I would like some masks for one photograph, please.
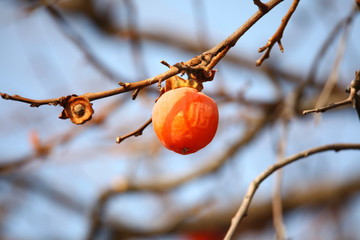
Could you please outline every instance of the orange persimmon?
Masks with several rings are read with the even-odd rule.
[[[180,154],[190,154],[198,151],[210,143],[216,134],[219,117],[217,105],[214,100],[193,88],[187,87],[180,87],[166,92],[160,97],[153,107],[152,116],[153,127],[157,136],[162,144],[168,149]]]

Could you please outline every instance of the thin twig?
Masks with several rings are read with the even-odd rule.
[[[299,82],[304,79],[292,71],[281,69],[277,66],[274,65],[270,67],[271,66],[264,65],[260,68],[256,68],[256,67],[253,63],[253,61],[241,55],[228,54],[222,60],[234,65],[238,66],[240,65],[247,69],[251,69],[258,72],[259,71],[267,75],[276,75],[281,78],[287,81],[295,82]],[[198,53],[200,50],[198,44],[195,43],[185,38],[180,34],[167,34],[157,31],[158,32],[143,31],[141,34],[141,38],[154,42],[168,45],[188,52],[193,55],[194,53]]]
[[[152,118],[149,119],[149,120],[138,129],[130,133],[123,136],[119,137],[116,138],[116,143],[120,143],[124,140],[132,136],[136,136],[135,137],[142,135],[144,129],[152,122]]]
[[[40,100],[36,100],[19,96],[20,95],[11,95],[4,93],[0,93],[1,97],[6,100],[10,100],[22,102],[30,104],[30,107],[38,107],[42,105],[58,105],[61,100],[61,98],[46,99]]]
[[[268,40],[267,44],[259,49],[259,53],[260,53],[266,50],[266,51],[261,58],[256,61],[256,65],[259,66],[263,63],[265,59],[269,58],[271,50],[275,43],[278,43],[281,52],[285,51],[284,50],[281,41],[283,34],[289,20],[296,9],[300,0],[293,0],[293,2],[285,16],[283,18],[280,26],[273,36]]]
[[[352,103],[352,100],[347,98],[347,99],[344,100],[336,103],[334,103],[324,107],[307,110],[305,110],[302,112],[304,116],[305,115],[309,113],[314,113],[326,112],[328,110],[342,106],[347,105]]]
[[[142,88],[164,80],[179,73],[180,72],[176,67],[172,67],[172,68],[165,72],[154,77],[150,78],[140,81],[132,83],[124,83],[121,87],[105,91],[98,92],[94,93],[87,93],[80,95],[87,98],[92,101],[108,97],[137,89],[138,88]],[[57,98],[50,99],[38,100],[27,98],[22,97],[18,95],[11,95],[4,93],[0,93],[2,98],[6,100],[11,100],[18,101],[30,104],[33,108],[35,106],[37,107],[43,105],[58,105],[65,96]]]
[[[137,97],[139,93],[142,88],[138,88],[137,90],[136,88],[132,95],[132,100],[135,100]]]
[[[336,37],[347,22],[352,21],[352,17],[353,18],[360,12],[358,9],[354,8],[350,13],[349,15],[339,21],[329,33],[325,40],[322,44],[321,48],[318,51],[313,61],[312,60],[311,68],[307,77],[306,81],[301,82],[297,88],[295,92],[296,104],[294,105],[298,106],[299,102],[302,97],[304,93],[305,88],[314,84],[315,82],[316,73],[320,65],[322,59],[330,48],[330,44],[331,45],[334,40],[335,42]]]
[[[218,53],[220,54],[218,54],[213,58],[211,60],[208,65],[205,69],[205,71],[209,72],[210,70],[214,68],[221,59],[226,55],[230,48],[230,47],[227,46]]]
[[[226,47],[230,48],[234,46],[243,34],[253,26],[257,21],[263,17],[263,16],[267,13],[260,10],[258,10],[254,15],[249,18],[246,22],[233,33],[228,37],[220,43],[211,49],[205,52],[201,55],[203,60],[207,63],[211,61],[212,57],[214,57],[219,53]],[[268,12],[284,0],[271,0],[266,3],[268,10]],[[209,55],[211,56],[207,59],[206,60],[206,56],[210,56]]]
[[[238,225],[241,221],[246,215],[250,204],[254,196],[256,191],[261,183],[273,173],[277,170],[291,163],[317,153],[328,151],[335,151],[337,152],[343,150],[360,150],[360,144],[351,144],[342,143],[336,144],[325,145],[309,149],[289,157],[284,159],[283,160],[272,165],[266,170],[256,177],[251,183],[243,200],[234,217],[232,218],[231,225],[224,239],[225,240],[230,240]]]
[[[348,18],[345,27],[343,35],[339,43],[334,63],[331,69],[330,75],[329,76],[320,95],[316,104],[315,103],[315,108],[318,109],[325,104],[328,100],[330,96],[332,91],[338,80],[339,70],[342,60],[343,56],[344,56],[348,39],[350,31],[350,28],[352,21],[353,18]]]
[[[336,108],[344,105],[353,104],[353,106],[356,110],[360,118],[360,111],[358,103],[358,99],[359,97],[357,93],[360,89],[360,70],[355,72],[355,77],[351,82],[349,89],[348,87],[349,95],[347,99],[346,97],[346,99],[329,105],[321,108],[317,108],[303,111],[303,115],[310,113],[317,112],[324,112],[330,109]]]

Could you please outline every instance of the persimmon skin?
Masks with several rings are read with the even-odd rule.
[[[219,118],[218,109],[214,100],[193,88],[185,87],[181,87],[166,92],[160,97],[153,107],[152,116],[153,127],[156,134],[162,144],[168,149],[184,155],[194,153],[208,145],[211,142],[215,135],[217,130]]]

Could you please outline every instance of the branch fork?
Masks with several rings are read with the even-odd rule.
[[[260,1],[262,0],[253,0],[254,4],[258,6],[259,10],[264,13],[266,13],[270,10],[269,9],[268,5],[267,5],[262,2]]]
[[[275,33],[268,41],[266,45],[260,48],[259,48],[258,52],[260,53],[264,51],[265,51],[264,55],[257,60],[256,62],[256,66],[260,66],[264,61],[266,59],[270,57],[270,54],[271,50],[275,43],[278,43],[281,52],[284,52],[284,49],[281,40],[283,36],[283,34],[288,22],[295,11],[297,7],[300,0],[293,0],[293,2],[285,16],[283,17],[280,25],[278,29]],[[262,3],[260,0],[254,0],[254,3],[259,7],[260,11],[264,11],[262,10],[268,5]]]
[[[328,110],[342,106],[350,104],[352,104],[354,108],[355,108],[360,120],[360,96],[358,93],[360,90],[360,70],[355,72],[355,78],[352,80],[350,85],[346,90],[349,94],[348,98],[344,100],[337,102],[321,108],[317,108],[303,111],[302,114],[305,115],[309,113],[314,113],[325,112]]]
[[[119,82],[120,87],[106,91],[91,93],[86,93],[79,96],[86,104],[80,104],[71,105],[70,109],[66,110],[70,100],[67,95],[58,98],[38,100],[26,98],[16,95],[9,95],[5,93],[0,93],[1,97],[6,100],[18,101],[30,104],[31,107],[38,107],[42,105],[60,105],[65,108],[60,116],[62,118],[69,118],[74,124],[81,124],[91,119],[93,112],[91,101],[120,94],[125,92],[134,91],[132,98],[135,99],[141,89],[150,85],[157,83],[161,86],[161,82],[165,80],[181,73],[188,73],[189,79],[201,81],[212,81],[216,70],[212,70],[221,59],[226,55],[230,48],[234,46],[243,34],[248,30],[262,17],[269,11],[284,0],[270,0],[265,4],[258,0],[254,0],[254,4],[258,6],[259,10],[233,33],[221,42],[212,48],[193,58],[186,62],[182,62],[173,66],[168,65],[169,69],[165,72],[153,77],[141,81],[128,83],[126,82]],[[108,72],[104,67],[99,65],[95,58],[93,58],[88,49],[83,47],[84,45],[75,34],[72,31],[66,32],[75,44],[85,52],[89,61],[103,73],[113,79],[113,75]],[[55,19],[61,23],[61,26],[68,26],[56,9],[48,5],[47,8]],[[134,134],[127,134],[133,136],[140,135],[142,131],[141,127]],[[145,127],[150,124],[150,120],[143,125]],[[122,137],[119,137],[118,142],[122,142]],[[77,97],[70,95],[70,97]],[[84,118],[81,120],[78,118]]]

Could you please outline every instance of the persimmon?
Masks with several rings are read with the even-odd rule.
[[[186,239],[191,240],[216,240],[223,239],[225,235],[223,231],[219,230],[202,230],[204,231],[191,232],[187,234],[186,235]]]
[[[158,99],[153,108],[152,115],[153,127],[156,134],[162,144],[168,149],[180,154],[190,154],[196,152],[209,144],[216,134],[219,118],[217,105],[214,100],[204,94],[193,88],[187,87],[180,87],[166,92]]]

